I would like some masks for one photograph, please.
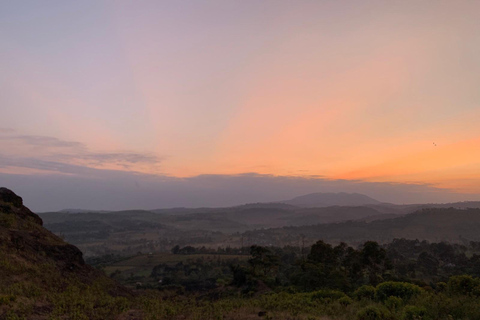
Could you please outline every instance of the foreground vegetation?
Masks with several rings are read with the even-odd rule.
[[[312,246],[307,254],[302,254],[301,248],[270,248],[251,246],[249,255],[208,254],[202,253],[194,254],[196,248],[175,248],[176,255],[162,256],[169,259],[155,266],[147,277],[156,281],[137,284],[138,290],[112,293],[112,280],[105,277],[99,277],[92,281],[80,281],[74,276],[61,278],[53,265],[20,266],[11,264],[2,254],[1,269],[12,276],[24,277],[22,282],[13,282],[0,288],[0,319],[231,319],[282,319],[286,320],[339,319],[375,320],[380,319],[396,320],[421,319],[425,320],[480,319],[480,279],[469,275],[451,275],[466,270],[459,266],[452,268],[453,262],[476,260],[476,254],[467,251],[476,247],[473,243],[471,248],[446,244],[429,244],[425,242],[398,240],[383,248],[374,242],[367,242],[357,249],[341,244],[335,247],[321,241]],[[437,261],[436,274],[424,269],[425,254],[431,254],[433,259]],[[405,263],[413,267],[415,278],[407,278],[396,270]],[[392,257],[402,256],[401,248],[411,254],[412,258],[396,263]],[[143,263],[139,256],[115,263]],[[127,283],[128,278],[123,278],[114,272],[111,276]],[[97,259],[98,265],[104,265],[107,260]],[[158,262],[155,258],[146,256],[147,261]],[[418,252],[411,250],[410,246],[416,247]],[[472,256],[466,260],[465,252]],[[440,255],[445,260],[436,260]],[[25,277],[29,273],[33,278]]]
[[[214,249],[175,246],[169,255],[142,254],[129,257],[110,255],[89,260],[97,269],[85,263],[79,250],[44,228],[40,218],[23,205],[22,199],[8,189],[0,188],[0,319],[56,319],[60,320],[109,319],[233,319],[328,320],[338,319],[377,320],[381,319],[398,320],[421,319],[425,320],[480,319],[479,242],[470,242],[463,244],[432,243],[400,239],[384,245],[368,241],[354,248],[343,243],[333,246],[320,240],[310,247],[266,247],[255,245],[248,248],[224,248]],[[98,268],[107,271],[110,278]],[[131,287],[121,286],[119,281]],[[123,265],[125,270],[116,270]]]
[[[131,298],[121,297],[113,297],[107,293],[108,283],[99,281],[88,285],[74,284],[58,292],[50,292],[22,285],[1,289],[0,302],[3,312],[2,319],[37,319],[38,309],[43,307],[49,310],[42,310],[48,317],[38,317],[38,319],[196,319],[258,319],[259,315],[267,319],[356,319],[360,320],[393,319],[480,319],[480,305],[478,301],[480,294],[480,280],[467,276],[454,276],[446,283],[439,283],[436,288],[422,288],[413,284],[402,282],[385,282],[375,286],[362,286],[352,293],[347,294],[337,290],[323,289],[310,292],[297,292],[290,290],[273,291],[251,295],[242,294],[234,290],[224,290],[206,295],[194,294],[179,295],[173,291],[146,290]]]

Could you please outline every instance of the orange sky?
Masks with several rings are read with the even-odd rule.
[[[121,1],[86,2],[53,6],[2,4],[0,17],[7,28],[1,31],[3,71],[0,128],[0,172],[29,175],[54,173],[69,174],[62,165],[183,177],[205,174],[237,174],[250,172],[292,176],[321,176],[331,180],[339,179],[406,183],[424,183],[467,193],[480,193],[480,90],[479,2],[424,1],[420,2],[299,2],[294,5],[289,1],[160,3],[147,1],[139,5]]]

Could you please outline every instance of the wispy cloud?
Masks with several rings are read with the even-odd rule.
[[[28,204],[35,210],[47,210],[73,207],[101,209],[150,208],[184,206],[225,206],[252,202],[285,200],[295,196],[313,192],[356,192],[363,193],[383,201],[402,203],[415,202],[444,202],[455,200],[472,199],[472,195],[465,195],[453,193],[449,190],[422,183],[416,184],[373,182],[349,179],[329,179],[320,175],[284,176],[261,174],[255,172],[231,175],[207,174],[183,178],[164,175],[160,170],[162,158],[154,154],[127,151],[103,152],[91,150],[83,143],[46,136],[21,134],[14,130],[0,129],[0,184],[16,190],[26,198]]]
[[[43,172],[52,173],[75,174],[81,175],[82,174],[86,174],[90,175],[96,171],[96,169],[84,166],[80,166],[61,162],[47,161],[39,159],[31,158],[16,158],[10,157],[0,154],[0,168],[9,168],[13,167],[18,168],[24,168],[37,170]]]
[[[85,146],[78,142],[70,141],[66,141],[62,140],[52,137],[33,135],[0,135],[0,140],[9,140],[14,141],[28,145],[35,146],[40,146],[50,148],[75,148],[84,150]],[[0,131],[0,133],[12,133],[15,131]]]
[[[159,157],[149,154],[133,153],[122,152],[118,153],[90,153],[84,154],[81,158],[93,164],[98,165],[102,165],[106,163],[127,163],[132,164],[143,163],[156,164],[160,162]]]
[[[47,136],[19,134],[13,130],[0,128],[0,168],[3,168],[5,172],[8,172],[8,168],[22,168],[38,170],[47,173],[76,174],[93,174],[96,169],[104,169],[117,170],[158,172],[162,158],[152,154],[126,151],[110,152],[99,152],[90,150],[85,144],[75,141],[69,141]]]

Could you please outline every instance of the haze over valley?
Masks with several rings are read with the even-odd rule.
[[[333,243],[346,242],[352,244],[357,244],[368,239],[373,239],[382,243],[401,238],[460,243],[471,241],[480,241],[480,235],[477,231],[480,225],[479,216],[480,202],[459,202],[455,203],[399,205],[383,203],[362,194],[336,193],[313,193],[280,202],[246,204],[238,206],[218,208],[179,208],[148,210],[98,211],[71,209],[53,212],[38,213],[44,221],[46,228],[76,245],[88,256],[96,256],[106,254],[132,255],[141,252],[169,252],[174,245],[215,248],[222,247],[247,247],[251,245],[283,246],[288,245],[296,246],[302,241],[312,245],[319,238]]]

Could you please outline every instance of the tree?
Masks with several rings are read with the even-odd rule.
[[[381,248],[377,242],[369,241],[365,242],[361,251],[361,257],[364,267],[368,273],[369,281],[372,285],[376,285],[383,280],[382,275],[386,270],[391,268],[389,261],[387,257],[385,249]]]
[[[258,271],[262,271],[261,272],[263,276],[267,276],[272,270],[277,268],[280,264],[280,260],[278,256],[272,254],[270,250],[262,246],[252,245],[250,251],[252,258],[248,260],[249,264],[252,266],[252,271],[253,275],[258,275]]]
[[[320,240],[315,243],[311,248],[311,252],[308,256],[308,259],[316,263],[321,263],[325,265],[330,267],[334,267],[337,261],[335,252],[331,245],[324,242]]]

